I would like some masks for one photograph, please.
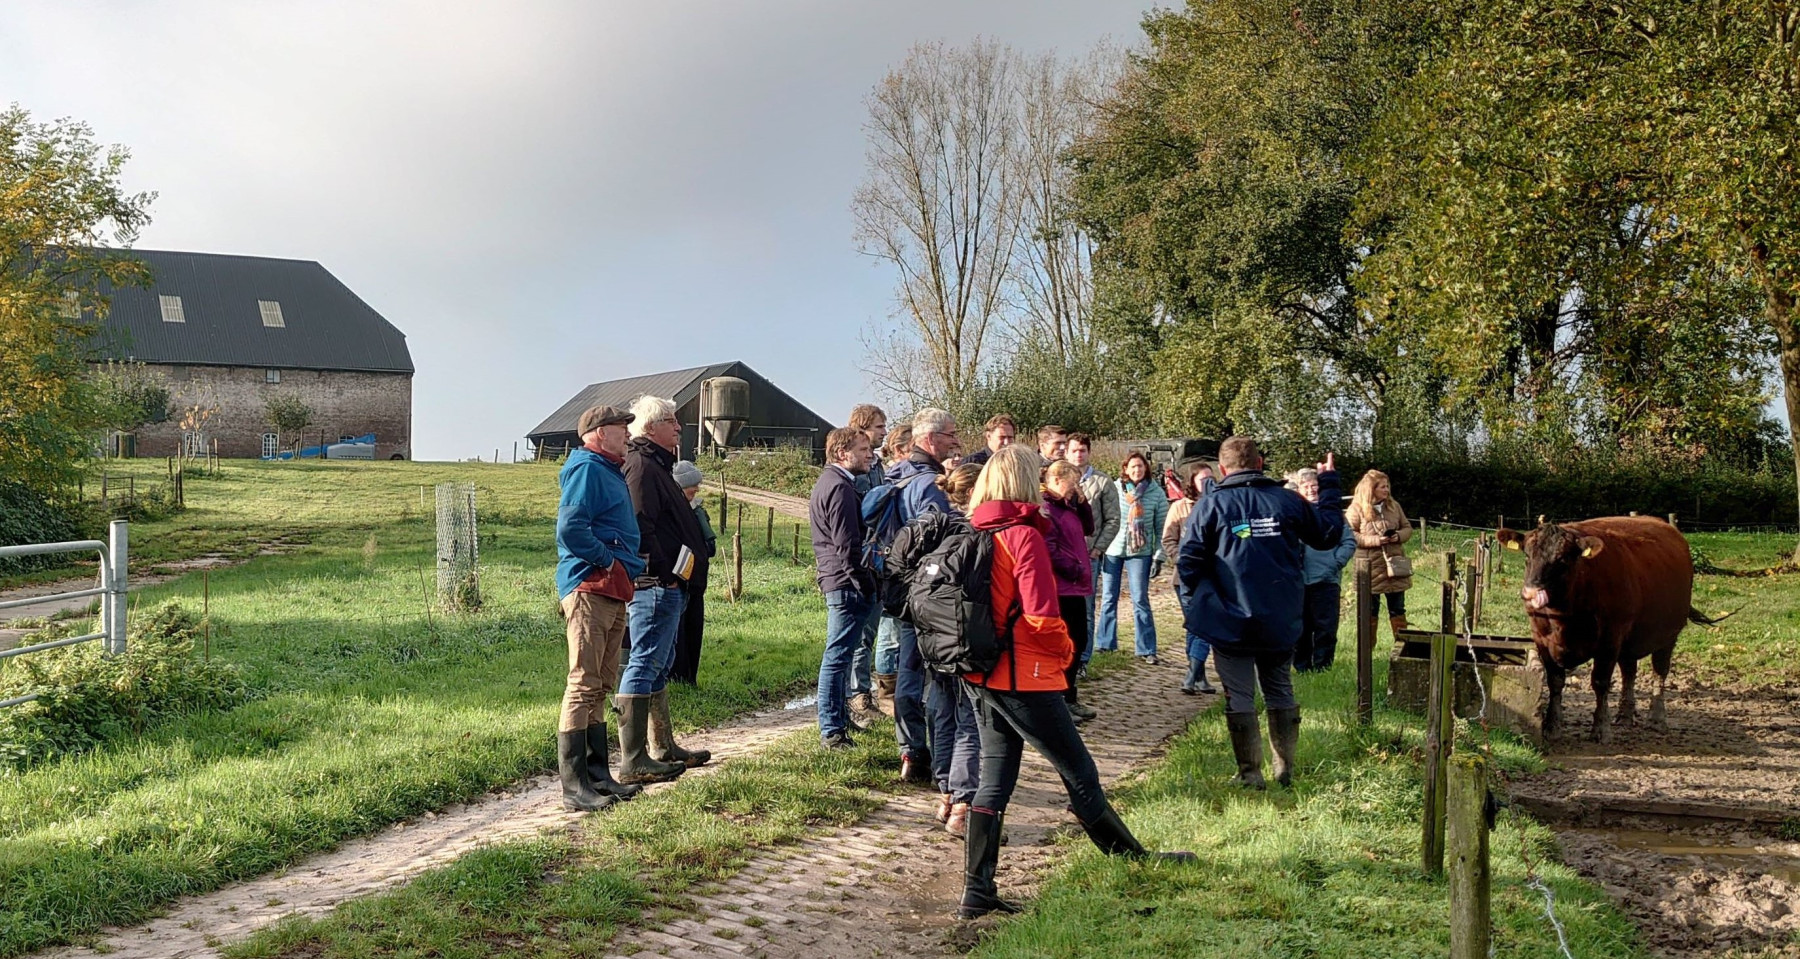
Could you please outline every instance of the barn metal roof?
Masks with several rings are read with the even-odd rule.
[[[597,405],[610,405],[625,409],[638,396],[647,394],[671,399],[679,408],[697,396],[704,380],[723,375],[737,364],[729,362],[595,383],[584,388],[527,434],[531,437],[575,432],[581,412]]]
[[[320,370],[414,372],[405,336],[318,262],[237,255],[131,249],[127,254],[146,263],[152,275],[150,286],[109,289],[111,308],[101,327],[110,354],[147,363],[240,366]],[[161,296],[180,296],[184,322],[164,322]],[[265,326],[259,301],[279,302],[283,327]]]

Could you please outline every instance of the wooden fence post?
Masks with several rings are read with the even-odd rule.
[[[719,528],[721,533],[729,531],[728,514],[728,492],[726,480],[723,469],[719,477],[719,494],[720,498],[719,505],[720,514],[719,521]]]
[[[1447,832],[1449,866],[1451,959],[1487,959],[1491,935],[1491,875],[1489,859],[1489,819],[1490,803],[1486,763],[1478,753],[1458,754],[1451,762],[1448,787]]]
[[[733,560],[734,568],[732,584],[732,598],[735,602],[743,594],[743,561],[741,545],[741,522],[739,531],[733,533]]]
[[[772,549],[773,523],[775,512],[774,508],[771,504],[767,511],[765,545],[765,549],[768,550]]]
[[[793,528],[792,552],[791,556],[792,562],[796,566],[800,564],[799,543],[800,545],[800,525],[797,521]]]
[[[1463,604],[1463,621],[1468,632],[1473,633],[1478,627],[1478,596],[1480,588],[1480,568],[1478,556],[1471,556],[1464,573],[1467,577],[1467,590]]]
[[[1425,550],[1429,546],[1427,517],[1420,515],[1419,520],[1420,548]]]
[[[1373,670],[1372,661],[1375,638],[1375,611],[1370,579],[1370,566],[1358,563],[1355,576],[1357,623],[1356,677],[1357,685],[1357,716],[1359,724],[1368,725],[1372,723]]]
[[[1441,586],[1441,600],[1439,632],[1455,634],[1457,630],[1456,625],[1455,595],[1457,580],[1457,555],[1455,551],[1445,551],[1443,555],[1443,572]]]
[[[1422,815],[1421,864],[1426,874],[1437,875],[1443,871],[1446,765],[1454,735],[1453,717],[1446,717],[1453,699],[1451,663],[1455,654],[1454,635],[1438,631],[1431,636],[1430,671],[1426,709],[1426,729]]]
[[[744,522],[745,504],[741,500],[737,505],[736,528],[740,533],[743,528]]]

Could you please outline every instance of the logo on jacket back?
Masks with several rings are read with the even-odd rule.
[[[1275,517],[1258,517],[1253,519],[1248,523],[1235,524],[1231,529],[1231,534],[1240,539],[1247,539],[1253,537],[1277,537],[1281,535],[1279,519]]]

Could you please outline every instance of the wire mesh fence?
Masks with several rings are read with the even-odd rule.
[[[479,577],[479,539],[475,484],[466,482],[438,483],[436,494],[437,593],[439,605],[445,609],[461,611],[478,609],[481,604]]]

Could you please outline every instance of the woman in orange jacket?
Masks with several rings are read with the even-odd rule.
[[[981,778],[969,815],[965,854],[965,888],[959,910],[961,918],[975,918],[994,911],[1017,912],[1017,907],[1000,899],[995,883],[1002,816],[1016,784],[1026,742],[1055,767],[1067,789],[1071,808],[1094,843],[1106,854],[1149,856],[1107,801],[1096,767],[1075,726],[1063,696],[1075,649],[1061,615],[1051,561],[1043,530],[1047,522],[1038,510],[1040,460],[1029,450],[1010,446],[993,454],[977,481],[970,501],[972,525],[994,533],[991,572],[991,606],[997,619],[1012,620],[1011,648],[989,673],[964,676],[976,698],[981,740]],[[1192,860],[1192,853],[1163,853],[1154,855]]]

